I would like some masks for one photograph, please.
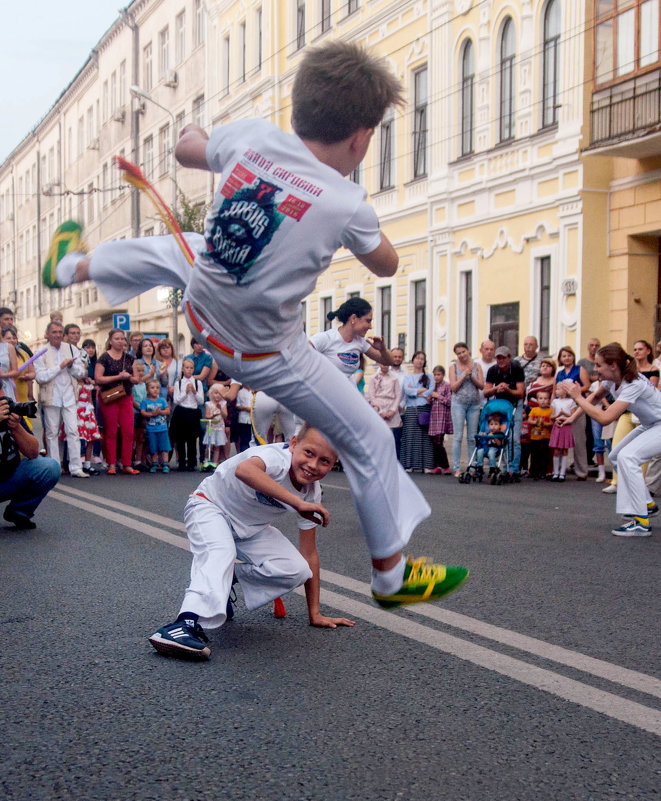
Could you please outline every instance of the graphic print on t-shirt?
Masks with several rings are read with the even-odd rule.
[[[360,361],[360,355],[354,351],[348,352],[337,352],[337,358],[342,364],[352,368],[358,368]]]
[[[210,258],[222,267],[241,285],[250,269],[285,219],[300,220],[310,204],[292,195],[284,187],[253,172],[241,163],[237,163],[220,191],[224,198],[211,223],[211,232],[207,242]],[[261,159],[258,154],[249,151],[244,156],[247,161]],[[267,162],[266,171],[270,170],[272,163]]]

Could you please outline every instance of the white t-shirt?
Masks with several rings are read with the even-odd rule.
[[[296,135],[288,134],[263,119],[245,119],[213,129],[206,150],[209,169],[224,173],[206,222],[205,235],[208,250],[197,254],[186,296],[193,308],[199,310],[225,344],[246,352],[278,350],[303,331],[300,302],[314,290],[318,276],[327,269],[335,252],[343,246],[358,254],[373,252],[382,240],[376,212],[365,202],[366,191],[317,159]]]
[[[238,391],[236,398],[236,405],[238,406],[251,407],[252,401],[252,392],[243,388]],[[251,422],[250,411],[238,411],[237,423],[246,424]]]
[[[602,381],[602,386],[608,390],[616,400],[620,400],[629,404],[628,410],[638,417],[643,427],[649,427],[661,422],[661,392],[651,384],[645,376],[639,376],[632,382],[622,381],[617,390],[613,381]]]
[[[329,361],[346,375],[350,376],[360,367],[360,355],[366,352],[372,345],[363,337],[356,337],[350,342],[346,342],[342,337],[337,328],[333,328],[325,331],[319,332],[310,337],[310,341],[316,350],[325,356]]]
[[[237,466],[247,458],[258,457],[265,463],[267,475],[287,490],[311,503],[319,503],[321,499],[321,488],[318,482],[303,486],[300,491],[294,488],[289,475],[292,455],[287,444],[275,443],[251,448],[222,463],[215,471],[199,485],[198,490],[210,501],[217,505],[226,517],[237,537],[241,539],[248,538],[258,533],[288,511],[293,511],[291,507],[258,492],[237,478],[235,474]],[[315,523],[299,516],[298,521],[299,529],[307,530],[315,527]]]
[[[570,397],[566,398],[555,398],[551,403],[552,414],[554,418],[561,416],[569,417],[576,408],[577,406],[576,402]]]

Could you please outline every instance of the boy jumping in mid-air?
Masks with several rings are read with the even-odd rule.
[[[101,243],[90,258],[81,251],[81,227],[69,220],[57,229],[43,272],[44,283],[54,288],[92,279],[111,304],[118,304],[162,284],[185,289],[183,308],[194,336],[203,338],[222,372],[268,394],[326,435],[343,463],[372,560],[372,596],[384,607],[435,599],[458,587],[468,576],[467,569],[404,559],[402,551],[416,525],[430,514],[430,506],[396,460],[394,442],[388,427],[348,382],[337,381],[336,367],[309,345],[300,318],[300,306],[340,246],[346,247],[376,276],[393,276],[398,266],[398,255],[383,232],[361,186],[345,179],[363,160],[375,129],[388,107],[402,103],[401,85],[384,64],[353,43],[335,41],[308,51],[300,63],[292,91],[292,135],[261,119],[240,120],[213,129],[210,136],[196,124],[183,128],[174,154],[183,166],[223,173],[203,234],[185,234],[196,257],[192,270],[171,236]]]
[[[332,618],[321,615],[319,608],[319,562],[315,540],[316,524],[328,525],[329,513],[321,503],[320,481],[336,462],[336,454],[319,431],[305,424],[288,445],[279,443],[252,448],[226,461],[193,492],[186,506],[184,518],[193,558],[190,583],[176,621],[161,628],[149,638],[156,651],[167,655],[195,659],[208,659],[210,653],[204,628],[216,629],[226,621],[228,600],[234,577],[241,584],[247,608],[253,610],[305,583],[310,625],[334,628],[339,625],[354,626],[353,621],[343,618]],[[272,523],[290,509],[299,514],[300,553]]]

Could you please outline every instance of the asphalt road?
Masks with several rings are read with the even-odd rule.
[[[661,524],[648,540],[612,538],[615,500],[593,483],[524,483],[518,486],[463,486],[450,477],[415,476],[434,509],[413,539],[409,551],[472,568],[465,587],[440,603],[389,613],[377,609],[368,597],[369,563],[343,474],[331,473],[324,484],[332,525],[318,534],[322,570],[322,610],[356,619],[354,629],[321,630],[308,627],[303,595],[286,596],[287,618],[276,621],[268,608],[249,613],[239,601],[236,619],[211,635],[212,659],[207,663],[180,662],[156,655],[146,637],[176,615],[191,563],[181,522],[184,502],[200,477],[178,473],[81,480],[65,478],[37,511],[38,529],[22,533],[0,528],[1,712],[3,738],[0,799],[112,801],[129,799],[302,801],[481,800],[653,799],[660,796],[661,673],[659,658]]]

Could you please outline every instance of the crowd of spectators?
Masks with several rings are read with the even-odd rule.
[[[555,357],[540,354],[536,338],[528,335],[523,342],[523,352],[516,357],[506,345],[497,346],[489,339],[481,343],[478,356],[472,356],[466,342],[457,342],[453,347],[454,357],[447,372],[441,364],[428,371],[425,352],[419,351],[412,355],[410,371],[404,368],[404,353],[396,347],[391,350],[392,365],[380,367],[367,386],[366,397],[392,429],[399,460],[407,471],[461,476],[475,448],[481,411],[490,399],[506,400],[512,406],[512,433],[507,462],[511,480],[516,482],[525,477],[563,482],[570,473],[579,481],[587,481],[591,470],[599,484],[607,481],[605,455],[639,423],[630,413],[623,414],[615,424],[605,428],[576,411],[576,404],[558,384],[567,379],[578,384],[584,397],[597,390],[598,384],[594,359],[601,343],[594,337],[587,342],[585,357],[578,359],[572,347],[562,346]],[[633,349],[639,372],[658,387],[661,343],[656,344],[657,361],[649,342],[638,340]],[[661,458],[649,464],[647,484],[661,486],[661,462]],[[445,437],[452,435],[451,469],[445,447]],[[615,492],[617,477],[614,470],[612,480],[604,492]],[[571,424],[564,428],[564,420]]]

